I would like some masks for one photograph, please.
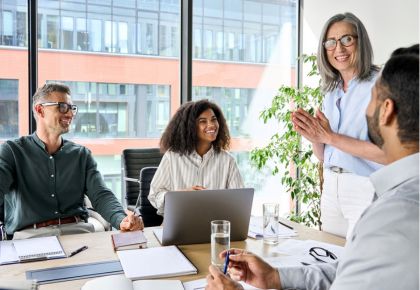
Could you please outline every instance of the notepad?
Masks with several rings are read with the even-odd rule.
[[[22,240],[2,241],[0,243],[0,264],[8,264],[22,262],[29,262],[33,261],[51,259],[62,258],[67,257],[57,237],[55,236],[48,236],[50,237],[45,237],[26,239]]]
[[[149,280],[144,280],[132,281],[123,276],[119,275],[114,275],[94,279],[87,282],[82,286],[81,290],[117,290],[115,289],[122,290],[204,290],[207,284],[207,279],[200,279],[182,283],[180,280],[165,280],[161,279]],[[252,286],[241,281],[240,283],[245,290],[255,290],[259,289]]]
[[[152,290],[184,290],[182,282],[178,280],[144,280],[132,281],[123,276],[119,275],[109,276],[94,279],[85,283],[80,290],[117,290]]]
[[[197,269],[183,254],[176,246],[169,246],[165,247],[160,247],[121,251],[117,252],[119,258],[126,277],[132,280],[151,278],[169,277],[193,274],[197,274]]]
[[[140,248],[146,247],[147,243],[147,239],[142,231],[133,231],[131,232],[124,232],[116,233],[111,235],[111,239],[113,246],[114,251],[125,250]]]

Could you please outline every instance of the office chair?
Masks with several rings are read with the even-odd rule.
[[[0,206],[0,241],[5,240],[7,240],[7,236],[6,231],[4,224],[4,206]]]
[[[84,199],[84,203],[86,208],[88,212],[88,222],[92,224],[95,228],[95,232],[109,231],[113,229],[110,223],[108,222],[94,209],[92,204],[89,198],[85,194]]]
[[[122,155],[122,201],[127,209],[134,211],[138,198],[140,191],[139,184],[140,186],[140,171],[145,167],[158,167],[162,158],[163,154],[161,153],[159,148],[139,148],[135,149],[127,149],[123,150]]]
[[[141,214],[145,227],[156,226],[160,226],[163,221],[163,217],[157,214],[157,208],[153,207],[148,199],[150,188],[150,184],[157,169],[157,167],[146,167],[141,169],[140,173],[139,184],[139,193],[135,208]]]

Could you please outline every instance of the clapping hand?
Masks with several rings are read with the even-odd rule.
[[[313,143],[317,143],[330,144],[333,132],[330,126],[329,121],[323,113],[319,110],[317,110],[315,116],[313,116],[304,110],[300,108],[292,113],[292,120],[295,130],[309,141]]]

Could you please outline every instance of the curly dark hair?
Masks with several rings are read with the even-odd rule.
[[[160,148],[163,153],[169,150],[176,152],[182,155],[186,155],[191,153],[195,150],[198,143],[197,126],[197,120],[201,113],[211,108],[216,117],[219,124],[219,128],[217,138],[212,143],[214,150],[218,153],[222,150],[228,150],[230,145],[230,135],[225,118],[219,106],[205,99],[204,100],[194,101],[183,104],[177,111],[170,121],[163,134],[160,141]]]

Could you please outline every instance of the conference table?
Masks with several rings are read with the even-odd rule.
[[[0,266],[0,280],[26,280],[25,272],[29,270],[33,270],[56,267],[89,263],[114,260],[118,260],[118,256],[113,250],[111,240],[111,234],[116,232],[102,232],[61,236],[60,241],[67,254],[85,245],[89,248],[72,257],[60,259],[8,265],[4,265]],[[187,281],[205,278],[208,273],[208,267],[210,263],[210,244],[195,244],[193,245],[183,245],[179,246],[180,249],[189,260],[195,265],[198,270],[198,274],[179,277],[175,277],[183,282]],[[310,239],[343,246],[345,242],[343,238],[303,226],[286,220],[281,221],[291,226],[297,231],[298,235],[293,238],[304,240]],[[249,238],[244,241],[231,242],[231,248],[243,248],[265,257],[274,257],[279,254],[273,250],[275,246],[264,244],[262,240]],[[95,278],[84,279],[40,285],[39,289],[43,290],[52,289],[68,290],[71,289],[80,289],[83,284],[87,281]],[[148,240],[147,247],[158,247],[160,245],[153,233],[153,228],[145,228],[144,232]]]

